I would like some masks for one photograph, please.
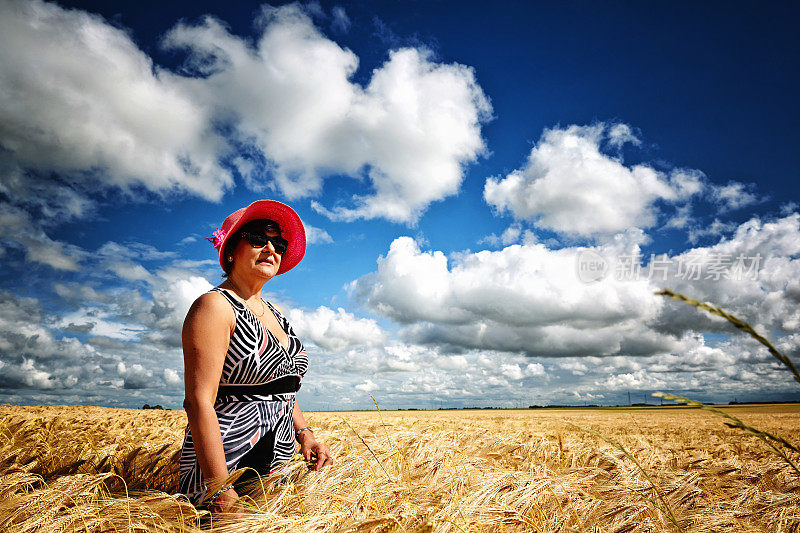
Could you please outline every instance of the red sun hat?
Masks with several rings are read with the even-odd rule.
[[[300,218],[292,208],[280,202],[272,200],[259,200],[230,214],[224,221],[221,228],[215,231],[209,240],[219,252],[219,262],[223,269],[225,268],[224,257],[225,246],[229,237],[237,232],[241,226],[252,220],[267,219],[277,222],[280,227],[282,237],[288,241],[288,247],[285,253],[281,255],[280,267],[276,275],[284,273],[296,266],[304,256],[306,248],[306,236],[304,227]]]

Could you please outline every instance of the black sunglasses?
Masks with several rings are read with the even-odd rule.
[[[260,233],[253,233],[244,231],[242,235],[253,248],[264,248],[268,243],[272,243],[272,246],[277,254],[283,255],[288,248],[288,241],[282,237],[276,236],[270,236]]]

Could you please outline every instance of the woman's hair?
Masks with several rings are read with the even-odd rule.
[[[266,219],[256,219],[248,222],[243,225],[232,235],[228,238],[225,247],[223,256],[224,260],[224,273],[222,277],[224,278],[231,274],[232,262],[228,262],[228,257],[232,256],[235,249],[242,237],[242,233],[247,232],[259,233],[264,232],[271,227],[276,228],[280,234],[280,227],[278,223],[272,220]]]

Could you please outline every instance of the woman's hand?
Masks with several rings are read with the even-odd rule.
[[[310,465],[313,464],[316,471],[326,466],[334,464],[334,460],[327,446],[317,441],[311,431],[303,431],[298,438],[301,447],[300,452],[303,457]]]
[[[212,513],[231,512],[235,510],[234,505],[239,497],[234,488],[232,488],[222,493],[209,505],[209,509]]]

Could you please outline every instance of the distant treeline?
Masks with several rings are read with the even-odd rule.
[[[771,401],[757,401],[739,402],[735,400],[730,402],[729,401],[729,405],[733,405],[756,404],[791,404],[800,403],[800,400]]]
[[[165,410],[169,410],[158,404],[152,406],[146,403],[142,406],[142,409],[150,409]]]
[[[555,409],[593,408],[634,407],[680,407],[680,404],[670,403],[666,404],[646,403],[631,403],[633,404],[613,405],[601,405],[595,404],[573,405],[556,404],[538,405],[529,405],[526,409]],[[735,400],[729,402],[728,405],[750,405],[754,404],[759,405],[782,404],[799,404],[800,400],[768,401],[753,401],[739,402]],[[470,407],[441,407],[436,410],[489,410],[496,409],[501,410],[510,409],[507,407],[483,406],[483,407],[474,406]],[[418,408],[398,408],[397,411],[407,411],[426,410]],[[702,402],[707,405],[719,405],[712,402]]]

